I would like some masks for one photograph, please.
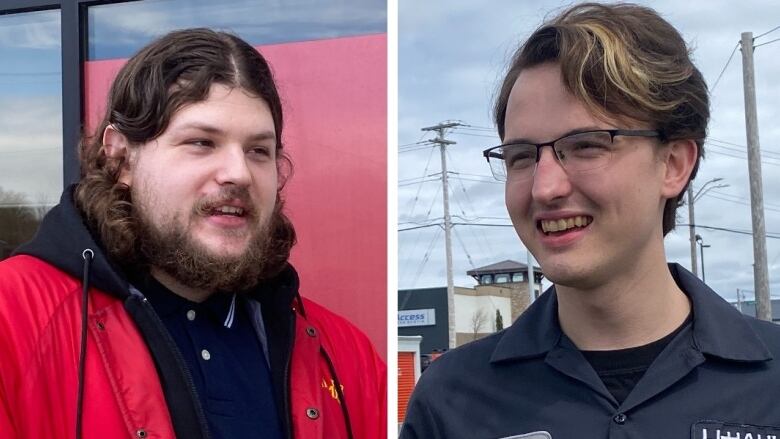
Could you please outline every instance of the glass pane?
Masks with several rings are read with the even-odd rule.
[[[3,62],[0,68],[0,259],[6,258],[20,244],[32,238],[42,217],[58,200],[62,190],[63,172],[62,153],[60,10],[44,11],[0,16],[0,58]]]
[[[225,0],[144,0],[146,1],[93,6],[88,9],[88,60],[126,58],[154,38],[175,29],[195,27],[207,27],[233,32],[253,45],[263,45],[379,33],[386,33],[386,0],[249,0],[231,1]]]
[[[525,281],[524,280],[524,273],[513,273],[512,276],[512,282],[516,283]]]
[[[495,275],[495,283],[508,283],[509,281],[509,275],[507,274],[497,274],[499,275]]]

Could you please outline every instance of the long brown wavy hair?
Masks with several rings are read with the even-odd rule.
[[[696,141],[698,153],[694,167],[686,187],[695,176],[704,153],[703,149],[709,118],[709,96],[706,84],[701,73],[692,62],[687,45],[677,30],[652,9],[629,3],[607,4],[585,3],[570,7],[538,28],[516,51],[498,93],[494,109],[494,120],[503,141],[508,99],[514,83],[522,70],[552,61],[560,64],[564,85],[593,115],[626,117],[636,121],[647,122],[662,133],[664,140],[690,139]],[[663,215],[663,235],[674,229],[676,210],[682,203],[685,187],[677,197],[667,200]]]
[[[84,215],[88,226],[113,261],[119,266],[137,268],[146,264],[140,250],[139,223],[133,208],[130,187],[117,181],[124,159],[107,158],[102,142],[102,134],[109,125],[126,137],[132,147],[137,147],[161,135],[166,129],[173,115],[183,106],[207,99],[212,84],[220,84],[241,89],[263,99],[269,105],[276,132],[277,165],[280,177],[277,202],[268,237],[270,241],[265,279],[278,273],[285,265],[296,239],[294,228],[282,211],[284,202],[281,191],[292,171],[292,164],[284,153],[282,142],[283,116],[281,102],[270,67],[261,54],[242,39],[227,33],[200,28],[172,32],[145,46],[122,67],[110,88],[105,115],[92,137],[84,137],[80,145],[81,178],[75,192],[75,202]]]

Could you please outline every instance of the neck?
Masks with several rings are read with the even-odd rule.
[[[656,255],[649,263],[636,262],[635,269],[611,277],[607,282],[586,290],[556,285],[559,320],[563,331],[580,350],[615,350],[641,346],[663,338],[681,325],[690,313],[690,304],[687,297],[676,284],[666,264],[662,250],[660,256]]]
[[[184,298],[193,302],[200,303],[206,300],[213,292],[186,286],[181,283],[166,272],[155,267],[152,267],[150,272],[153,277],[164,286],[174,293]]]

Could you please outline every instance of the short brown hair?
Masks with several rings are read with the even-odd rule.
[[[596,116],[615,116],[648,123],[662,133],[662,140],[693,139],[698,147],[698,155],[687,186],[695,176],[704,153],[703,147],[709,118],[709,102],[707,86],[700,72],[692,62],[688,47],[679,32],[652,9],[634,4],[607,4],[585,3],[569,8],[537,29],[519,48],[514,55],[499,91],[494,109],[494,117],[500,138],[504,140],[507,103],[514,83],[522,70],[547,62],[556,62],[560,65],[563,81],[569,92],[577,98]],[[663,215],[663,235],[674,229],[676,210],[681,204],[685,189],[675,198],[667,200]]]
[[[133,212],[130,188],[118,182],[119,173],[124,161],[107,157],[102,144],[102,134],[109,125],[127,138],[133,148],[159,137],[166,129],[173,115],[184,106],[207,99],[212,84],[219,84],[239,88],[265,101],[270,109],[276,133],[277,166],[280,170],[280,182],[274,230],[270,231],[270,239],[281,240],[276,247],[283,253],[277,257],[284,263],[296,238],[294,228],[282,211],[281,190],[293,167],[283,151],[282,136],[283,120],[282,105],[270,67],[261,54],[245,41],[233,35],[204,28],[197,28],[171,32],[146,46],[130,59],[118,73],[109,91],[105,115],[92,137],[84,137],[80,145],[81,179],[75,191],[75,202],[83,213],[90,228],[101,240],[108,254],[122,265],[141,265],[138,237],[138,224]]]

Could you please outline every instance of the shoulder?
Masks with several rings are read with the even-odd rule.
[[[744,318],[755,333],[761,338],[776,360],[780,361],[780,325],[771,322],[760,320],[756,318],[748,316],[744,316]]]
[[[0,262],[0,315],[11,313],[37,310],[42,311],[48,309],[52,311],[62,303],[78,286],[78,281],[50,264],[36,257],[25,255],[21,255],[12,257]]]
[[[78,298],[79,282],[42,260],[31,256],[19,255],[0,262],[0,341],[0,355],[5,360],[0,363],[4,374],[15,377],[34,364],[28,360],[50,344],[41,341],[67,336],[65,328],[61,323],[72,320],[71,314],[79,314],[72,311],[79,307]]]
[[[479,376],[485,378],[494,370],[490,360],[500,339],[506,334],[506,329],[478,340],[466,344],[445,353],[431,363],[422,375],[415,389],[415,393],[422,397],[427,393],[441,391],[442,386],[451,386],[463,381],[464,377],[473,376]]]
[[[340,370],[353,370],[356,375],[380,377],[376,379],[384,381],[386,373],[386,365],[380,357],[368,337],[359,329],[345,318],[329,310],[316,302],[303,298],[303,304],[306,322],[317,329],[323,347]]]
[[[373,347],[367,336],[353,324],[343,317],[333,312],[321,305],[307,298],[302,299],[305,315],[305,319],[314,326],[319,329],[327,343],[332,346],[347,345],[358,347],[362,350],[368,349],[373,351]]]

